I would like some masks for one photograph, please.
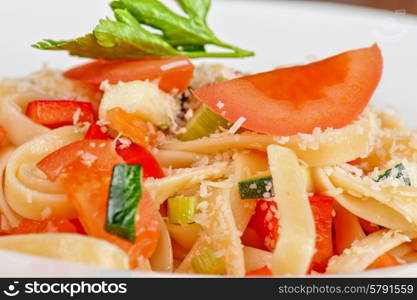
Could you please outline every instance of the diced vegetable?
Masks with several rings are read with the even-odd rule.
[[[29,103],[26,109],[26,115],[35,122],[52,129],[67,125],[72,125],[75,123],[79,123],[86,122],[93,123],[95,119],[95,114],[91,103],[86,102],[63,100],[37,100]]]
[[[382,72],[382,58],[379,47],[375,44],[371,47],[346,52],[320,61],[305,65],[278,69],[268,72],[242,77],[221,83],[208,86],[195,90],[194,95],[215,112],[219,114],[225,110],[224,118],[234,123],[243,116],[246,120],[242,126],[253,131],[280,136],[288,136],[300,133],[312,133],[315,128],[341,128],[352,122],[364,109],[367,105],[380,80]],[[220,99],[224,105],[221,109],[216,105]]]
[[[180,136],[180,140],[187,141],[196,139],[207,136],[218,131],[221,127],[226,129],[230,127],[230,123],[219,115],[215,113],[206,106],[202,104],[195,113],[193,117],[189,120],[186,126],[186,131]]]
[[[189,224],[194,222],[195,212],[197,201],[196,197],[177,197],[173,198],[168,198],[168,216],[170,224]]]
[[[197,256],[192,259],[191,264],[195,273],[199,274],[220,275],[225,275],[226,271],[224,259],[216,257],[214,251],[211,249],[206,249],[203,253]]]
[[[242,237],[242,241],[245,245],[270,251],[273,251],[278,240],[279,236],[279,221],[276,202],[260,199],[257,203],[254,214],[251,219]],[[332,218],[333,205],[334,201],[333,198],[320,195],[315,195],[308,198],[310,203],[315,223],[316,233],[316,247],[317,251],[312,260],[312,269],[319,272],[324,272],[328,261],[333,255],[332,226],[333,225]]]
[[[309,200],[313,214],[315,222],[316,234],[316,252],[313,258],[312,263],[312,269],[316,271],[321,273],[325,272],[329,260],[334,254],[333,249],[332,230],[333,220],[332,216],[334,199],[333,198],[321,195],[315,195],[310,197],[309,196]]]
[[[116,84],[119,82],[128,82],[138,80],[148,80],[157,82],[160,89],[168,93],[180,94],[187,88],[193,75],[194,67],[190,60],[187,57],[181,56],[169,58],[157,58],[145,59],[125,60],[109,61],[97,60],[71,69],[65,72],[64,76],[71,79],[78,80],[91,85],[98,87],[106,80],[111,84]]]
[[[112,139],[111,136],[106,133],[108,132],[103,132],[103,128],[95,123],[92,123],[89,127],[84,138],[87,139],[111,140]],[[107,130],[107,128],[104,129]]]
[[[109,123],[109,127],[117,131],[124,136],[128,138],[132,141],[137,144],[145,147],[150,145],[153,143],[156,136],[156,132],[152,125],[148,123],[133,113],[128,113],[122,109],[117,107],[107,111],[106,119]]]
[[[241,199],[250,199],[269,198],[275,196],[272,179],[268,172],[267,174],[263,174],[259,177],[241,181],[238,183],[240,195]],[[306,188],[308,192],[314,192],[314,184],[308,167],[301,166],[302,174],[306,184]]]
[[[136,165],[119,164],[114,167],[113,170],[108,201],[105,228],[107,232],[115,234],[125,239],[135,243],[135,225],[138,206],[142,193],[142,166]]]
[[[156,178],[160,178],[164,177],[164,173],[161,167],[157,161],[151,153],[147,149],[143,147],[133,143],[127,146],[122,146],[120,142],[117,140],[116,150],[119,156],[121,156],[127,164],[135,164],[142,165],[143,169],[143,175],[144,179],[151,177]],[[105,133],[101,130],[101,127],[96,124],[91,124],[85,136],[85,139],[91,139],[114,140],[109,134]]]
[[[240,195],[241,199],[248,199],[269,198],[274,196],[272,180],[272,176],[265,176],[257,178],[242,181],[238,182]]]
[[[379,182],[387,179],[391,177],[394,178],[398,179],[402,179],[405,185],[410,186],[411,186],[411,181],[406,169],[406,168],[403,163],[400,163],[394,166],[394,167],[387,170],[383,173],[377,177],[376,181]]]
[[[275,201],[271,200],[259,199],[257,203],[254,214],[249,222],[248,227],[254,230],[257,234],[263,244],[262,250],[263,249],[270,251],[274,249],[279,236],[278,230],[279,226],[279,222],[277,210],[277,205]]]
[[[161,128],[164,129],[168,128],[174,122],[176,117],[180,110],[179,102],[172,96],[160,90],[157,85],[150,82],[138,81],[133,81],[126,83],[122,83],[108,86],[105,90],[99,109],[99,118],[103,121],[108,121],[108,111],[118,107],[128,113],[133,114],[145,121],[148,121]]]
[[[143,176],[145,179],[151,177],[156,178],[160,178],[164,177],[164,172],[159,164],[152,154],[145,148],[140,146],[136,144],[133,144],[128,147],[124,148],[122,147],[118,147],[117,152],[123,159],[127,164],[138,164],[142,165],[143,169]]]
[[[257,270],[256,270],[246,273],[245,277],[272,277],[273,275],[273,274],[270,268],[266,266],[265,266],[261,268]]]

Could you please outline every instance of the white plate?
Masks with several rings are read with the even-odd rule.
[[[373,98],[374,103],[378,105],[392,105],[405,115],[409,124],[417,128],[417,119],[415,115],[417,108],[417,17],[389,12],[345,6],[319,3],[291,1],[222,1],[214,0],[213,7],[210,13],[209,22],[214,29],[224,40],[255,51],[258,55],[253,58],[223,60],[224,63],[246,71],[264,71],[280,65],[284,65],[307,62],[312,57],[321,58],[347,50],[370,45],[376,41],[380,45],[384,58],[384,72],[383,79]],[[109,12],[104,0],[73,0],[69,1],[41,0],[33,1],[15,0],[7,2],[0,11],[0,27],[2,31],[0,42],[0,76],[20,76],[40,68],[45,63],[54,68],[64,68],[80,63],[80,59],[69,57],[66,53],[41,51],[30,48],[30,44],[45,38],[62,39],[75,37],[89,32],[100,18]],[[2,264],[0,276],[136,276],[141,273],[128,273],[98,270],[94,268],[59,262],[0,251]],[[366,273],[375,276],[417,276],[417,265],[410,265],[392,269]]]

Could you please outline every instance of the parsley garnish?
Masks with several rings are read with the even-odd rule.
[[[115,21],[108,18],[100,20],[98,25],[94,28],[93,32],[77,39],[60,41],[46,40],[36,43],[33,47],[44,50],[67,50],[71,55],[111,60],[125,58],[143,58],[157,56],[171,56],[184,55],[192,58],[203,57],[239,57],[254,56],[253,52],[241,49],[220,40],[209,28],[206,21],[211,2],[210,0],[175,0],[187,16],[182,16],[174,12],[157,0],[115,0],[110,5],[114,13]],[[206,50],[206,45],[214,45],[232,51],[224,52],[210,52]],[[158,32],[148,30],[143,25],[156,29]]]

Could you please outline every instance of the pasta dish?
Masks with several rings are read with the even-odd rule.
[[[190,59],[198,57],[247,57],[254,53],[220,41],[208,27],[205,20],[211,1],[177,0],[187,17],[177,15],[158,1],[118,0],[111,3],[116,19],[102,19],[93,32],[75,40],[39,42],[35,47],[44,50],[64,50],[73,55],[92,58],[90,62],[62,71],[45,68],[24,78],[5,78],[0,81],[0,249],[114,269],[236,276],[297,276],[357,272],[406,264],[417,261],[417,131],[406,126],[400,115],[392,108],[376,108],[368,104],[383,74],[383,54],[377,44],[343,53],[304,65],[279,68],[256,74],[246,74],[219,64],[199,63]],[[217,45],[226,52],[209,52],[205,45]],[[157,28],[161,34],[150,32],[143,25]]]

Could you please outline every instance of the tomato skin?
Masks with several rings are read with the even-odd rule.
[[[84,232],[78,228],[74,225],[73,221],[63,217],[57,216],[53,216],[41,221],[27,219],[23,219],[20,223],[18,227],[12,229],[9,233],[10,235],[21,234],[50,233],[78,233],[82,234]]]
[[[316,234],[316,248],[317,250],[313,258],[312,263],[312,269],[318,272],[325,272],[327,265],[328,261],[333,255],[332,227],[333,221],[332,213],[333,209],[334,200],[333,198],[321,195],[312,195],[309,199],[313,214],[315,222]]]
[[[176,94],[182,93],[188,86],[191,80],[194,69],[194,66],[188,58],[183,56],[176,56],[178,57],[166,58],[132,59],[111,61],[97,60],[71,69],[65,72],[64,76],[71,79],[78,80],[91,85],[98,87],[103,81],[108,80],[110,84],[115,84],[120,81],[127,82],[137,80],[154,80],[158,82],[160,89],[168,93],[170,93],[176,90]]]
[[[245,276],[248,277],[269,277],[273,276],[271,269],[266,266],[265,266],[261,268],[250,272],[247,272]]]
[[[234,122],[242,117],[247,118],[242,126],[248,129],[266,134],[287,136],[299,133],[312,133],[314,128],[341,128],[352,122],[364,109],[367,105],[380,80],[382,72],[382,57],[379,48],[375,43],[372,47],[349,51],[308,65],[284,68],[239,78],[208,86],[195,90],[194,95],[202,102],[229,121]],[[217,104],[220,100],[223,104],[221,109]]]
[[[92,104],[88,102],[84,102],[67,100],[37,100],[29,103],[26,109],[26,115],[35,122],[51,129],[53,129],[67,125],[73,125],[74,119],[74,115],[78,109],[80,112],[78,122],[88,122],[93,123],[95,119],[95,115]]]

